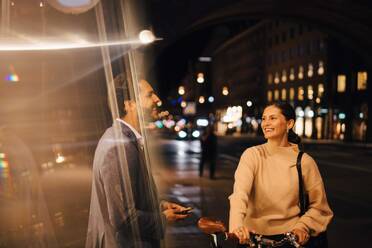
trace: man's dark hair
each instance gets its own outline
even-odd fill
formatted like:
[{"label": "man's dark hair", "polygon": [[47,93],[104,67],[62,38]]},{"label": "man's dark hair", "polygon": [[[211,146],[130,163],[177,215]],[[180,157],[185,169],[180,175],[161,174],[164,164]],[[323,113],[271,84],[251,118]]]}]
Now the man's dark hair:
[{"label": "man's dark hair", "polygon": [[124,100],[128,100],[130,99],[129,95],[128,82],[124,74],[125,73],[120,73],[114,78],[115,92],[115,93],[117,104],[119,115],[120,117],[124,117],[127,113],[126,109],[125,108]]}]

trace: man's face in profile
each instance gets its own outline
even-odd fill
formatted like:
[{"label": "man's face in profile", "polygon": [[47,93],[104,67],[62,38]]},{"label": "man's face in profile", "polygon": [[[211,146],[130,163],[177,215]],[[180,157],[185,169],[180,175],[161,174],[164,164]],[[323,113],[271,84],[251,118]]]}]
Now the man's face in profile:
[{"label": "man's face in profile", "polygon": [[160,100],[156,94],[155,93],[152,87],[147,81],[143,80],[141,80],[139,84],[140,96],[141,106],[143,110],[146,119],[155,114],[156,115],[157,114],[156,109],[157,104]]}]

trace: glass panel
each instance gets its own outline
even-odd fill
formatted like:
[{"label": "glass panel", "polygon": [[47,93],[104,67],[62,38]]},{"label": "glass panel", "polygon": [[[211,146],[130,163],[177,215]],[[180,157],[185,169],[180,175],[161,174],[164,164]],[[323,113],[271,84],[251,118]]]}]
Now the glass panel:
[{"label": "glass panel", "polygon": [[[153,39],[148,32],[142,33],[139,41],[138,36],[142,28],[148,26],[139,22],[142,18],[140,1],[93,1],[64,1],[63,3],[86,4],[85,9],[78,6],[64,6],[69,14],[53,5],[45,5],[43,1],[3,1],[2,16],[0,69],[0,195],[1,203],[0,246],[9,247],[84,247],[86,240],[96,242],[100,237],[87,236],[87,222],[91,234],[97,233],[97,222],[103,225],[101,203],[106,201],[114,207],[113,225],[120,224],[125,216],[120,214],[134,214],[125,211],[139,205],[156,216],[156,226],[161,227],[157,196],[150,169],[147,142],[141,143],[142,139],[138,136],[131,136],[136,129],[137,134],[147,137],[145,128],[153,112],[154,106],[159,100],[143,77],[146,65],[142,53],[134,51]],[[138,222],[135,218],[128,226],[131,234],[139,238]],[[123,116],[124,98],[126,105],[125,125],[116,119]],[[140,148],[133,151],[127,145],[129,139]],[[139,166],[133,171],[133,159],[142,159]],[[110,9],[115,9],[115,15],[110,15]],[[120,199],[121,205],[115,205]]]}]

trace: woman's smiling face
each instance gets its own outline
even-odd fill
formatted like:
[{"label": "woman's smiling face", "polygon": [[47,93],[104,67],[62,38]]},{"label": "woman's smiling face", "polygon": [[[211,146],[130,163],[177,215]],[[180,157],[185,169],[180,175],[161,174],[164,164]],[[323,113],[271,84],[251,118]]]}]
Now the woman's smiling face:
[{"label": "woman's smiling face", "polygon": [[264,135],[265,139],[280,139],[286,134],[289,127],[289,123],[281,112],[281,110],[277,107],[273,105],[266,107],[262,116],[261,128],[262,128]]}]

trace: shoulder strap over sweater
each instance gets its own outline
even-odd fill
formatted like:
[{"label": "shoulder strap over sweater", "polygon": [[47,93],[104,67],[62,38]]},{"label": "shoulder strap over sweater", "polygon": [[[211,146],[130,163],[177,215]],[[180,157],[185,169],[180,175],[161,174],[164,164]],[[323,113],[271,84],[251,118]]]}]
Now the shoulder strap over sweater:
[{"label": "shoulder strap over sweater", "polygon": [[299,189],[299,200],[300,212],[300,216],[302,216],[306,211],[306,201],[304,193],[304,186],[302,174],[301,164],[301,160],[304,153],[305,152],[300,151],[297,157],[297,160],[296,165],[298,173]]}]

